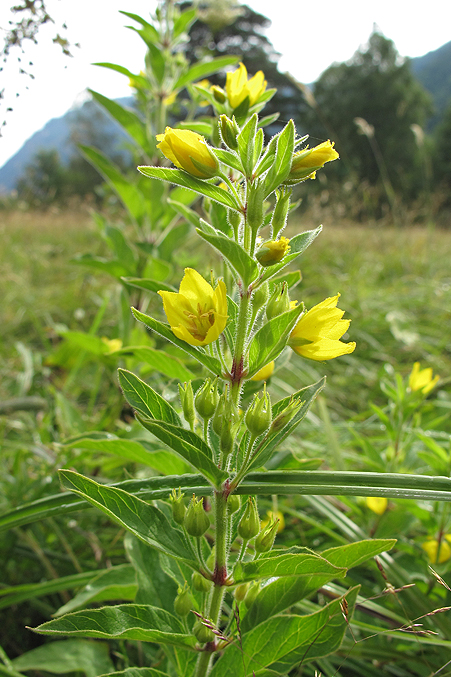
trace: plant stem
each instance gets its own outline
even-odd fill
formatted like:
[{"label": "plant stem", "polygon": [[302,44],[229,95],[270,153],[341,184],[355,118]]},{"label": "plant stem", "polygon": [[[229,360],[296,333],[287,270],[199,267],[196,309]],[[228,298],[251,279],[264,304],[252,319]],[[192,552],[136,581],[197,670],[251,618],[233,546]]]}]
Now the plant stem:
[{"label": "plant stem", "polygon": [[231,378],[232,382],[231,389],[231,395],[233,404],[238,407],[241,388],[244,365],[244,350],[248,327],[248,312],[250,300],[250,296],[248,286],[241,293],[240,303],[235,340],[235,349],[233,359]]}]

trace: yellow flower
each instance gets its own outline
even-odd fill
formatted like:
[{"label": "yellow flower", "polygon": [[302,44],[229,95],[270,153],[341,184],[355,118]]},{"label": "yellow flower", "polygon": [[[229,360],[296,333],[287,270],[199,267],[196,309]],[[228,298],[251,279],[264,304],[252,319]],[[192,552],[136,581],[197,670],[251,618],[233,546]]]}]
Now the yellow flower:
[{"label": "yellow flower", "polygon": [[261,520],[261,528],[262,530],[270,523],[272,519],[278,520],[277,533],[279,533],[284,530],[285,526],[284,514],[280,510],[273,514],[273,511],[267,511],[266,516],[267,514],[267,519]]},{"label": "yellow flower", "polygon": [[267,84],[262,71],[258,71],[253,77],[248,80],[247,70],[243,63],[240,63],[239,68],[233,72],[228,72],[226,76],[226,83],[225,88],[230,105],[235,109],[243,102],[246,97],[249,97],[249,106],[254,105],[265,91]]},{"label": "yellow flower", "polygon": [[312,308],[300,318],[290,336],[289,345],[299,355],[317,361],[328,360],[354,351],[356,343],[344,343],[339,340],[348,329],[351,320],[341,320],[344,312],[336,307],[338,302],[339,294],[334,297],[329,297]]},{"label": "yellow flower", "polygon": [[204,179],[210,178],[216,175],[218,170],[218,162],[205,140],[202,136],[190,130],[175,130],[169,127],[166,127],[165,133],[157,135],[156,139],[160,142],[157,146],[166,157],[178,167],[199,178]]},{"label": "yellow flower", "polygon": [[260,264],[265,267],[273,265],[281,261],[282,259],[289,250],[289,239],[285,237],[281,237],[278,241],[265,241],[256,253],[256,257]]},{"label": "yellow flower", "polygon": [[112,353],[118,351],[122,348],[122,340],[118,338],[114,339],[109,339],[106,337],[102,337],[102,342],[106,345],[108,349],[107,353]]},{"label": "yellow flower", "polygon": [[309,178],[315,178],[316,171],[322,168],[326,163],[339,158],[338,152],[332,147],[335,145],[328,140],[311,149],[307,149],[294,153],[290,173],[285,183],[290,185]]},{"label": "yellow flower", "polygon": [[419,390],[426,395],[432,390],[439,379],[437,374],[433,379],[433,372],[432,368],[427,368],[420,370],[420,362],[415,362],[411,373],[409,376],[409,388],[414,392]]},{"label": "yellow flower", "polygon": [[163,291],[157,292],[163,299],[164,310],[172,330],[175,336],[191,345],[202,346],[209,344],[216,340],[224,330],[227,320],[227,305],[226,286],[221,279],[215,289],[194,269],[186,268],[185,273],[180,285],[179,293]]},{"label": "yellow flower", "polygon": [[272,361],[266,365],[259,370],[250,380],[253,381],[267,380],[272,374],[274,370],[275,363],[276,362]]},{"label": "yellow flower", "polygon": [[386,511],[388,503],[387,497],[366,497],[366,503],[367,507],[376,514],[381,515]]},{"label": "yellow flower", "polygon": [[445,535],[445,540],[442,540],[440,544],[440,549],[438,541],[434,539],[430,539],[422,544],[422,548],[426,553],[431,564],[440,564],[447,561],[451,556],[451,548],[448,542],[451,538],[451,534]]}]

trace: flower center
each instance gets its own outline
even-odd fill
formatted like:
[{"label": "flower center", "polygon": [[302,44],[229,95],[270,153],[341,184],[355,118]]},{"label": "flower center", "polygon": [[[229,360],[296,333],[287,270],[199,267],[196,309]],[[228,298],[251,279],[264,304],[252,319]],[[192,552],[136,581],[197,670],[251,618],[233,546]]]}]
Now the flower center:
[{"label": "flower center", "polygon": [[199,302],[197,305],[197,313],[193,313],[185,310],[184,313],[187,317],[188,321],[188,330],[195,339],[201,341],[205,340],[208,331],[213,325],[215,321],[215,309],[210,309],[202,308]]}]

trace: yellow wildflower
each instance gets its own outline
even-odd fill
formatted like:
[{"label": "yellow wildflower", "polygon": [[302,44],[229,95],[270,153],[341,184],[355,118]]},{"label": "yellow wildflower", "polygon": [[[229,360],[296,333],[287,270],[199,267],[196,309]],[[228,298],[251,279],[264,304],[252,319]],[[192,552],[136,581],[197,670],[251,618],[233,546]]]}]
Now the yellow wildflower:
[{"label": "yellow wildflower", "polygon": [[369,509],[378,515],[382,515],[387,509],[388,501],[386,497],[366,497],[366,504]]},{"label": "yellow wildflower", "polygon": [[438,541],[434,539],[430,539],[423,543],[421,547],[426,553],[431,564],[440,564],[450,559],[451,555],[451,548],[448,542],[451,538],[451,534],[446,534],[445,539],[440,542],[440,547]]},{"label": "yellow wildflower", "polygon": [[216,340],[224,330],[227,320],[227,305],[226,286],[221,279],[215,289],[194,269],[186,268],[185,273],[180,285],[179,293],[163,291],[157,292],[163,299],[164,310],[172,330],[175,336],[191,345],[202,346],[209,344]]},{"label": "yellow wildflower", "polygon": [[259,370],[250,380],[253,381],[267,380],[272,374],[274,370],[275,363],[276,362],[272,361],[266,365]]},{"label": "yellow wildflower", "polygon": [[160,142],[157,146],[166,157],[178,167],[199,178],[204,179],[210,178],[216,175],[218,170],[218,161],[210,149],[204,138],[195,132],[188,130],[173,129],[167,126],[164,134],[159,134],[156,138]]},{"label": "yellow wildflower", "polygon": [[283,236],[278,240],[264,242],[256,253],[256,257],[260,264],[265,267],[273,265],[281,261],[282,259],[289,250],[289,239]]},{"label": "yellow wildflower", "polygon": [[248,75],[247,70],[243,63],[240,63],[238,69],[233,72],[228,72],[226,76],[226,82],[225,89],[230,104],[234,110],[249,96],[249,106],[254,105],[265,91],[267,84],[262,71],[258,71],[253,77],[248,80]]},{"label": "yellow wildflower", "polygon": [[261,520],[261,528],[262,530],[269,525],[272,519],[278,520],[277,534],[284,530],[285,526],[284,514],[280,511],[275,512],[271,511],[267,511],[266,515],[268,515],[266,519]]},{"label": "yellow wildflower", "polygon": [[294,153],[290,173],[285,183],[289,185],[311,178],[315,178],[316,171],[322,168],[326,163],[339,158],[338,152],[332,147],[335,145],[328,140],[311,149],[307,148],[301,151]]},{"label": "yellow wildflower", "polygon": [[420,370],[420,362],[415,362],[411,373],[409,376],[409,388],[414,392],[419,390],[426,395],[432,390],[439,379],[437,374],[433,379],[433,372],[432,368],[427,368]]},{"label": "yellow wildflower", "polygon": [[106,337],[102,337],[102,341],[106,346],[108,348],[107,353],[112,353],[118,351],[122,348],[122,340],[118,338],[114,339],[109,339]]},{"label": "yellow wildflower", "polygon": [[351,320],[341,320],[344,312],[336,307],[338,302],[339,294],[334,297],[329,297],[303,314],[290,335],[289,345],[299,355],[317,361],[328,360],[354,351],[356,343],[344,343],[339,340],[348,329]]}]

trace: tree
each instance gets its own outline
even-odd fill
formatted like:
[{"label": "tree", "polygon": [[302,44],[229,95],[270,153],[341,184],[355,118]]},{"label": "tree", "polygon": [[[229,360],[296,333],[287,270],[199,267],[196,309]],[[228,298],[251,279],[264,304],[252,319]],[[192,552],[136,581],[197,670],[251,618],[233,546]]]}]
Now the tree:
[{"label": "tree", "polygon": [[444,114],[443,120],[437,127],[435,135],[434,171],[434,176],[438,182],[442,183],[445,188],[449,189],[451,186],[451,100]]},{"label": "tree", "polygon": [[417,146],[411,126],[415,124],[422,127],[431,111],[430,97],[412,75],[409,61],[400,57],[392,41],[375,31],[371,36],[366,50],[357,52],[349,62],[333,65],[324,72],[314,86],[312,106],[307,117],[309,132],[321,139],[333,137],[342,158],[341,173],[348,171],[355,172],[360,179],[367,179],[372,185],[380,180],[380,163],[366,137],[355,123],[355,118],[361,118],[374,128],[374,138],[387,169],[388,176],[395,189],[408,195],[417,184],[419,159]]},{"label": "tree", "polygon": [[42,150],[37,153],[31,163],[25,168],[24,175],[18,182],[17,187],[19,197],[27,202],[31,205],[38,207],[44,207],[61,199],[63,195],[65,180],[64,174],[65,170],[61,163],[58,152],[54,149]]}]

